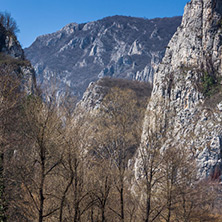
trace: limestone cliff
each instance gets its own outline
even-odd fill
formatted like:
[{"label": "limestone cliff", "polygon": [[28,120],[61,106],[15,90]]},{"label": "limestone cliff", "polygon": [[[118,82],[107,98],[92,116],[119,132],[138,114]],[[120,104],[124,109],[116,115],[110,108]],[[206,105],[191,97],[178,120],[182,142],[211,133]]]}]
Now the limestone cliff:
[{"label": "limestone cliff", "polygon": [[[185,149],[189,149],[195,157],[197,161],[199,178],[203,178],[209,176],[215,167],[221,167],[222,151],[222,110],[221,106],[222,102],[221,91],[222,63],[222,0],[191,0],[186,6],[181,24],[169,43],[164,57],[161,64],[157,68],[155,75],[154,85],[150,102],[147,108],[147,114],[145,118],[143,130],[142,141],[146,143],[149,129],[157,129],[157,126],[163,124],[167,133],[163,147],[182,145]],[[136,168],[138,168],[138,161],[136,161]]]}]

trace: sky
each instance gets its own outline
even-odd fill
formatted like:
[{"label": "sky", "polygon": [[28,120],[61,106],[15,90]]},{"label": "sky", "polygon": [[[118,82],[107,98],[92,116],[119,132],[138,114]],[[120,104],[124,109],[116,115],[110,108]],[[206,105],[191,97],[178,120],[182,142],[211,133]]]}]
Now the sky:
[{"label": "sky", "polygon": [[128,16],[149,18],[178,16],[183,14],[184,7],[189,0],[0,0],[0,12],[8,12],[16,21],[20,31],[17,35],[20,42],[23,48],[30,46],[38,36],[54,32],[60,29],[71,22],[82,23],[98,20],[108,16],[117,15],[123,15]]}]

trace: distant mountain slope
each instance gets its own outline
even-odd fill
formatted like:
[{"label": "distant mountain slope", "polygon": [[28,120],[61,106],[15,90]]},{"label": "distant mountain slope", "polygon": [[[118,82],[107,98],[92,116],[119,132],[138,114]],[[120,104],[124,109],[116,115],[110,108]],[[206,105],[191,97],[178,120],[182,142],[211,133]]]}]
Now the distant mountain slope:
[{"label": "distant mountain slope", "polygon": [[110,76],[153,82],[153,78],[154,66],[159,63],[163,56],[167,45],[172,36],[181,22],[181,17],[148,19],[120,16],[109,17],[93,22],[82,24],[71,23],[60,30],[54,33],[38,37],[34,43],[29,48],[25,49],[25,55],[32,63],[36,71],[38,83],[42,84],[43,89],[52,84],[57,84],[60,90],[65,90],[69,89],[76,95],[81,96],[91,81],[96,81],[99,77]]}]

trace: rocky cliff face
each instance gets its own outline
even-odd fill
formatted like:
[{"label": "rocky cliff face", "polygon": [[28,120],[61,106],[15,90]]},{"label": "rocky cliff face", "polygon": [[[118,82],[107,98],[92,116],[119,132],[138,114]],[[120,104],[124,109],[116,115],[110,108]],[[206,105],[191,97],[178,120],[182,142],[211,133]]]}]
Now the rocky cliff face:
[{"label": "rocky cliff face", "polygon": [[90,82],[95,81],[104,76],[109,76],[121,78],[134,79],[153,82],[153,74],[155,65],[159,63],[164,54],[167,44],[181,22],[181,17],[154,19],[150,20],[146,19],[121,16],[116,16],[112,17],[108,17],[98,21],[81,24],[72,23],[66,26],[57,32],[51,34],[38,37],[34,43],[28,48],[24,50],[27,57],[32,63],[36,71],[38,83],[45,87],[55,84],[60,90],[69,89],[76,95],[81,97]]},{"label": "rocky cliff face", "polygon": [[18,41],[14,35],[8,33],[2,25],[0,25],[0,50],[1,52],[11,56],[15,58],[22,59],[24,59],[24,53]]},{"label": "rocky cliff face", "polygon": [[[190,150],[197,160],[199,178],[208,177],[216,167],[222,168],[222,104],[221,90],[222,64],[222,0],[191,0],[185,7],[182,23],[172,38],[168,46],[164,57],[155,74],[154,86],[150,102],[147,108],[147,114],[145,119],[142,139],[143,143],[147,141],[148,133],[151,128],[157,130],[158,126],[163,124],[167,132],[166,141],[163,146],[165,149],[170,146],[182,146],[186,149]],[[138,158],[135,165],[138,170],[139,163]]]},{"label": "rocky cliff face", "polygon": [[6,31],[4,27],[0,24],[0,76],[3,75],[9,75],[7,74],[15,75],[21,79],[21,88],[27,92],[29,94],[34,92],[36,87],[35,72],[29,61],[25,60],[24,53],[19,42],[18,41],[15,35]]}]

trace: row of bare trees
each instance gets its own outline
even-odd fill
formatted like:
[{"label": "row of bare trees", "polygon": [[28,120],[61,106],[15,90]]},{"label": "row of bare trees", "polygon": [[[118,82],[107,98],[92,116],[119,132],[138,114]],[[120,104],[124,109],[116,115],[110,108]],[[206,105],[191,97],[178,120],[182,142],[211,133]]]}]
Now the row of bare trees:
[{"label": "row of bare trees", "polygon": [[[174,146],[166,150],[161,149],[164,139],[162,131],[148,133],[147,144],[141,144],[139,148],[143,117],[145,110],[144,100],[138,99],[135,92],[130,89],[121,89],[113,86],[103,100],[99,110],[88,113],[78,106],[73,110],[73,104],[68,105],[66,100],[58,105],[56,99],[52,98],[45,103],[39,96],[32,95],[28,96],[17,91],[18,82],[7,84],[11,81],[2,77],[0,100],[2,104],[0,112],[1,124],[1,193],[1,221],[46,222],[50,221],[69,222],[141,222],[161,221],[170,222],[186,222],[219,221],[213,211],[216,192],[215,186],[219,189],[217,185],[207,181],[197,182],[195,162],[181,146]],[[131,160],[137,154],[140,160],[139,166],[140,176],[135,179],[135,174],[130,165],[134,165]]]},{"label": "row of bare trees", "polygon": [[11,122],[15,121],[17,115],[11,114],[18,108],[18,104],[20,99],[20,81],[18,77],[13,75],[9,75],[9,73],[13,73],[13,67],[1,64],[0,71],[0,221],[6,221],[7,199],[5,189],[6,191],[6,185],[5,187],[6,182],[7,172],[7,156],[11,155],[12,151],[10,148],[13,140],[8,141],[10,137],[10,133]]}]

